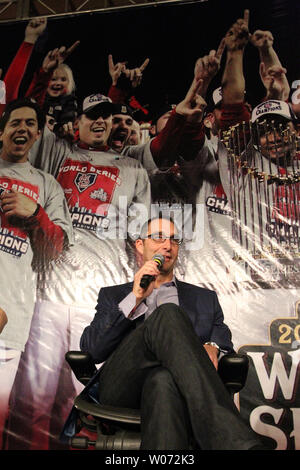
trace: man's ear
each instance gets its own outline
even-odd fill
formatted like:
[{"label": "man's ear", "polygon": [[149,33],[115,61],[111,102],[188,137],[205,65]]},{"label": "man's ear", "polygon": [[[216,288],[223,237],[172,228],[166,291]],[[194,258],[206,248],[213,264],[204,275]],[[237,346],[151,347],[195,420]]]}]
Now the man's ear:
[{"label": "man's ear", "polygon": [[74,122],[73,125],[73,127],[74,131],[78,130],[79,121],[80,117],[77,117]]},{"label": "man's ear", "polygon": [[135,249],[135,254],[137,266],[141,267],[143,264],[143,255],[144,247],[143,240],[139,239],[137,239],[135,243],[136,251]]},{"label": "man's ear", "polygon": [[205,127],[211,129],[213,124],[215,120],[215,118],[213,114],[214,113],[210,113],[204,118],[203,122]]},{"label": "man's ear", "polygon": [[[36,141],[40,138],[41,132],[41,130],[39,129],[35,138],[35,142]],[[1,136],[0,139],[1,141]]]},{"label": "man's ear", "polygon": [[149,127],[149,132],[150,136],[154,137],[154,135],[155,137],[157,133],[156,129],[156,125],[151,125],[150,129]]},{"label": "man's ear", "polygon": [[137,239],[135,242],[136,251],[140,254],[139,255],[143,256],[144,248],[144,243],[142,239]]}]

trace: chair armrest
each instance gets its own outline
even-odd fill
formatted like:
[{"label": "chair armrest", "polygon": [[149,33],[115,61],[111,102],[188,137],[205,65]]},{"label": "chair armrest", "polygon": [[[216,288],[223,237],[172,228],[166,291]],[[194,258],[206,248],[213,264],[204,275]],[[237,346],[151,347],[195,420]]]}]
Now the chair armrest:
[{"label": "chair armrest", "polygon": [[218,372],[226,388],[232,393],[236,393],[240,391],[245,385],[248,373],[249,365],[249,357],[245,354],[230,353],[223,356],[220,360],[218,366]]},{"label": "chair armrest", "polygon": [[76,377],[82,384],[86,385],[93,376],[97,370],[94,361],[92,357],[89,353],[80,351],[68,351],[65,355],[66,360],[70,366]]}]

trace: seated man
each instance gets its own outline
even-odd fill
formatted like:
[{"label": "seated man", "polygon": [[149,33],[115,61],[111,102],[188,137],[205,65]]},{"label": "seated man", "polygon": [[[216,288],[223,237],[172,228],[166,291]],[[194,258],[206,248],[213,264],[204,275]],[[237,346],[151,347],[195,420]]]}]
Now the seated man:
[{"label": "seated man", "polygon": [[[37,104],[28,99],[22,99],[9,102],[0,120],[0,139],[1,143],[0,160],[0,260],[1,264],[0,279],[0,329],[6,325],[1,333],[0,352],[0,450],[2,446],[2,436],[9,409],[9,399],[21,357],[28,339],[36,295],[37,275],[43,276],[48,270],[51,260],[57,260],[67,246],[73,239],[72,224],[64,194],[58,182],[50,175],[34,168],[28,160],[29,151],[39,136],[44,125],[44,116]],[[1,315],[3,318],[1,327]],[[8,324],[3,323],[6,319]]]},{"label": "seated man", "polygon": [[[188,449],[192,436],[201,449],[235,449],[246,450],[260,447],[258,438],[243,421],[217,373],[218,354],[233,351],[230,331],[223,321],[223,314],[215,292],[182,282],[175,278],[174,269],[181,241],[172,220],[158,217],[145,224],[141,238],[136,241],[137,255],[142,258],[143,264],[134,277],[134,282],[100,289],[96,314],[91,324],[85,329],[81,338],[81,350],[90,353],[97,363],[106,361],[99,371],[99,399],[101,403],[116,406],[141,409],[141,426],[142,438],[141,449]],[[149,275],[149,285],[142,288],[139,283]],[[160,270],[154,258],[158,254],[162,256]]]}]

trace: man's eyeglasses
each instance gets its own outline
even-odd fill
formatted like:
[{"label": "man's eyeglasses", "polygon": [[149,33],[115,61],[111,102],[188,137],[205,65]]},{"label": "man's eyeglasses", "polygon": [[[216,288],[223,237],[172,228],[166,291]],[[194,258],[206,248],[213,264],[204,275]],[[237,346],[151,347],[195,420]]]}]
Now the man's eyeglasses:
[{"label": "man's eyeglasses", "polygon": [[164,234],[156,233],[148,235],[145,237],[154,241],[154,242],[158,244],[162,244],[168,239],[172,245],[181,245],[183,241],[183,240],[179,238],[175,238],[174,236],[168,236]]}]

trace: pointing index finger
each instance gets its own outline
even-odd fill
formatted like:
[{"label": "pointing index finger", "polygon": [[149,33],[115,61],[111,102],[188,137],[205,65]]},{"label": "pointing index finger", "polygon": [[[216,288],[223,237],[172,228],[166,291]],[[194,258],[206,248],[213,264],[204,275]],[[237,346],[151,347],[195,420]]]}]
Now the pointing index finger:
[{"label": "pointing index finger", "polygon": [[222,38],[222,39],[219,45],[215,55],[216,58],[221,59],[222,56],[225,48],[225,38]]},{"label": "pointing index finger", "polygon": [[250,12],[249,9],[245,9],[244,12],[244,21],[248,28],[249,24],[249,16]]},{"label": "pointing index finger", "polygon": [[113,70],[114,68],[114,64],[112,54],[109,54],[108,56],[108,60],[109,70]]},{"label": "pointing index finger", "polygon": [[195,77],[186,95],[186,99],[190,101],[191,101],[194,99],[198,92],[203,82],[204,81],[200,78],[197,78]]},{"label": "pointing index finger", "polygon": [[141,72],[143,72],[147,66],[150,60],[148,57],[141,66],[140,69]]},{"label": "pointing index finger", "polygon": [[68,55],[72,53],[78,46],[80,43],[80,41],[78,40],[76,41],[74,41],[76,42],[72,44],[74,45],[72,45],[66,50],[66,54]]}]

